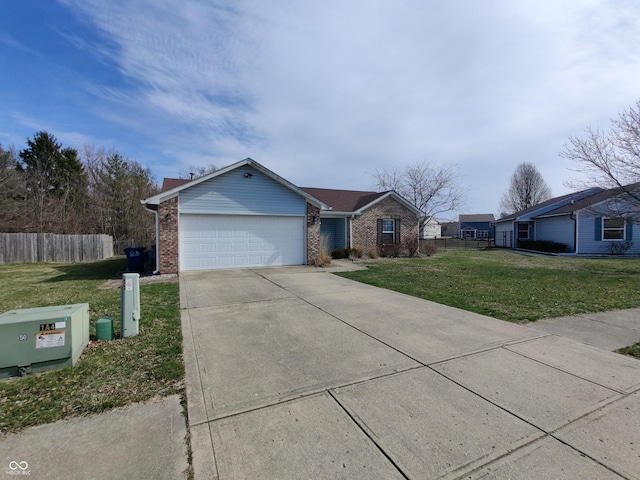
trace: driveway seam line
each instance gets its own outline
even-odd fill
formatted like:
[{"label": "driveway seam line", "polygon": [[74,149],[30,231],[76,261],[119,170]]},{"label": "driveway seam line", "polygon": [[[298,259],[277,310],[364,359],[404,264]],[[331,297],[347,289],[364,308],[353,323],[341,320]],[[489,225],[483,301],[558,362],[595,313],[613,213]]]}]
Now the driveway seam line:
[{"label": "driveway seam line", "polygon": [[372,436],[371,437],[368,433],[354,417],[350,411],[334,396],[334,392],[328,389],[327,393],[342,411],[349,417],[358,430],[364,434],[366,438],[370,440],[376,448],[391,464],[405,479],[409,480],[410,477],[403,471],[397,463]]},{"label": "driveway seam line", "polygon": [[427,368],[427,366],[421,365],[418,365],[382,374],[368,378],[324,388],[320,390],[316,390],[301,394],[292,398],[288,398],[249,408],[241,411],[225,414],[219,417],[205,420],[192,424],[195,426],[211,423],[219,420],[228,419],[248,413],[257,411],[296,401],[306,399],[315,396],[321,395],[332,390],[340,389],[365,383],[419,369]]},{"label": "driveway seam line", "polygon": [[[574,377],[588,382],[601,387],[612,391],[625,396],[628,395],[628,391],[618,389],[607,385],[604,385],[596,381],[586,378],[574,373],[564,370],[560,367],[547,363],[546,363],[539,359],[532,357],[521,352],[515,351],[508,348],[507,344],[503,348],[508,351],[515,354],[527,359],[569,375]],[[634,391],[638,388],[640,388],[640,385],[636,384],[632,389]]]},{"label": "driveway seam line", "polygon": [[266,277],[265,277],[258,273],[261,276],[268,281],[292,295],[303,302],[317,309],[342,323],[355,330],[384,345],[391,349],[415,362],[416,362],[423,366],[427,366],[427,364],[396,348],[368,333],[354,326],[342,319],[305,299],[283,286]]},{"label": "driveway seam line", "polygon": [[[191,351],[193,352],[194,360],[198,377],[199,385],[201,391],[204,408],[206,417],[209,418],[209,411],[206,400],[204,397],[203,380],[198,357],[196,353],[196,348],[194,335],[190,312],[188,308],[186,313],[189,317],[189,323],[188,325],[190,337],[190,341],[192,345]],[[219,478],[219,474],[215,451],[215,446],[213,440],[213,436],[209,427],[208,429],[208,433],[211,444],[213,459],[216,471],[216,478]],[[189,432],[190,434],[192,425],[194,427],[202,424],[203,423],[191,424],[189,421]],[[186,387],[185,389],[185,397],[187,397],[187,419],[188,417],[188,397],[186,394]],[[192,449],[192,455],[193,453],[193,447]]]},{"label": "driveway seam line", "polygon": [[594,457],[587,452],[582,450],[578,447],[574,446],[558,437],[554,434],[559,430],[567,426],[560,428],[549,434],[549,436],[557,441],[582,455],[600,465],[606,469],[619,476],[623,478],[629,480],[633,480],[625,473],[618,471]]}]

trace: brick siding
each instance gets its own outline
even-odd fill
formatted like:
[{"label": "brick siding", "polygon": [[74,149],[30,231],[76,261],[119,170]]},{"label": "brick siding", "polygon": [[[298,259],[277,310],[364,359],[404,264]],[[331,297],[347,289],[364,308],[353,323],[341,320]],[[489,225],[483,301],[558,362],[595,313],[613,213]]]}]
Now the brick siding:
[{"label": "brick siding", "polygon": [[174,197],[159,204],[159,228],[160,232],[159,247],[160,273],[165,274],[174,274],[179,272],[179,244],[178,221],[178,197]]},{"label": "brick siding", "polygon": [[404,243],[406,239],[411,238],[417,239],[419,230],[418,219],[414,213],[395,199],[388,197],[366,210],[362,215],[354,217],[352,224],[353,237],[351,243],[352,248],[362,248],[364,254],[368,255],[372,252],[380,253],[380,245],[378,245],[378,238],[377,223],[378,219],[400,219],[400,244]]},{"label": "brick siding", "polygon": [[320,211],[319,207],[307,203],[307,250],[307,254],[306,265],[314,265],[319,257],[320,253]]}]

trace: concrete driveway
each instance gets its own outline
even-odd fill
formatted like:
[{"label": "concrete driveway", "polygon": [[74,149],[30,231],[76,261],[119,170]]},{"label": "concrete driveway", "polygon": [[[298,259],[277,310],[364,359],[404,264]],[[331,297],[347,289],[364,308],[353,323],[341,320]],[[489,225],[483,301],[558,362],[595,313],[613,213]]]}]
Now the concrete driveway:
[{"label": "concrete driveway", "polygon": [[512,324],[347,280],[318,269],[307,267],[181,273],[180,284],[189,419],[195,479],[311,479],[550,478],[601,479],[640,478],[640,361],[524,326]]}]

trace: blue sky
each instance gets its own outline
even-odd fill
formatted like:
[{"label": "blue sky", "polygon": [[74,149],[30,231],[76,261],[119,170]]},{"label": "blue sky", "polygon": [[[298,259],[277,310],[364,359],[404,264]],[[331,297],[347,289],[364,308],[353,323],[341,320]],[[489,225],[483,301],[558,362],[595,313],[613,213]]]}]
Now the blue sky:
[{"label": "blue sky", "polygon": [[195,165],[215,164],[222,167],[250,156],[296,185],[330,188],[373,189],[372,171],[387,167],[399,168],[424,160],[457,165],[468,197],[463,213],[498,213],[498,203],[518,162],[534,162],[556,196],[571,191],[563,183],[579,175],[558,153],[571,135],[581,135],[587,126],[607,128],[610,120],[640,97],[640,1],[560,0],[431,1],[423,0],[312,1],[104,0],[3,1],[0,19],[0,144],[24,149],[26,139],[41,129],[52,133],[63,145],[81,149],[84,143],[115,150],[151,169],[158,181]]}]

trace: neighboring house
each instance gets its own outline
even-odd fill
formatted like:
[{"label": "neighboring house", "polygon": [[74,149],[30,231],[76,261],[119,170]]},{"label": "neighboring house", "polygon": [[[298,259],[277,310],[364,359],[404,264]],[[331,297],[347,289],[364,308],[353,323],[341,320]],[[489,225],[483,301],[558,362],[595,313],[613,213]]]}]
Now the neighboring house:
[{"label": "neighboring house", "polygon": [[436,218],[432,216],[427,216],[424,220],[422,224],[421,239],[427,239],[440,238],[442,235],[442,228],[440,223]]},{"label": "neighboring house", "polygon": [[458,219],[459,229],[458,236],[462,239],[485,239],[494,238],[493,236],[494,230],[493,225],[495,218],[493,214],[472,214],[468,215],[459,215],[459,221]]},{"label": "neighboring house", "polygon": [[[510,248],[518,248],[521,240],[549,241],[566,245],[566,251],[580,255],[603,255],[620,252],[626,249],[626,254],[640,255],[640,242],[633,243],[634,236],[640,238],[640,227],[631,215],[632,209],[625,201],[625,191],[621,188],[605,190],[597,187],[554,198],[529,208],[500,219],[495,222],[496,236],[495,245]],[[635,184],[624,188],[640,189],[640,184]]]},{"label": "neighboring house", "polygon": [[320,233],[329,232],[332,236],[333,245],[343,247],[359,246],[366,253],[386,243],[397,244],[413,236],[417,239],[420,211],[395,192],[348,192],[337,190],[299,188],[253,160],[249,158],[194,180],[165,179],[161,192],[142,201],[146,208],[156,214],[157,272],[164,273],[208,269],[313,264],[320,254]]},{"label": "neighboring house", "polygon": [[441,235],[444,237],[454,237],[452,238],[458,237],[459,233],[459,224],[456,220],[455,222],[443,222],[441,225]]}]

